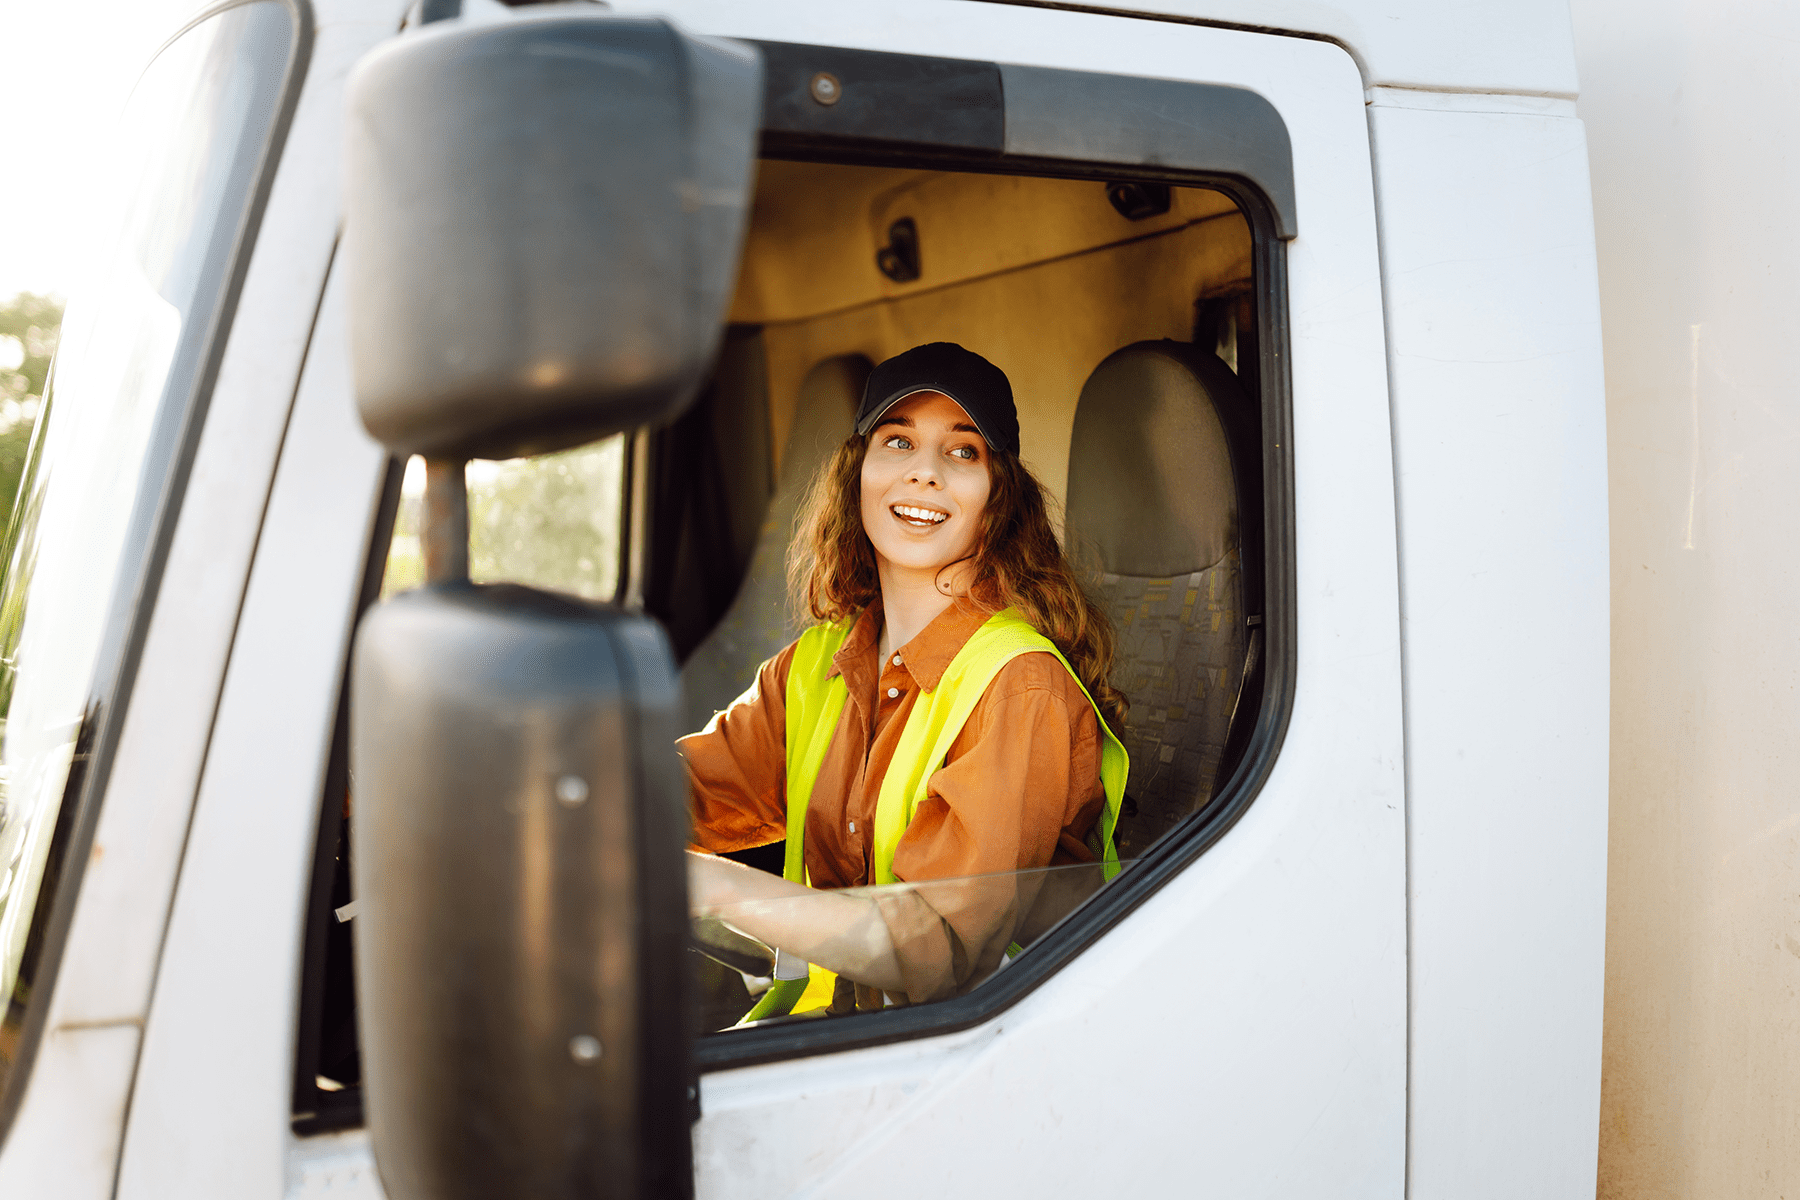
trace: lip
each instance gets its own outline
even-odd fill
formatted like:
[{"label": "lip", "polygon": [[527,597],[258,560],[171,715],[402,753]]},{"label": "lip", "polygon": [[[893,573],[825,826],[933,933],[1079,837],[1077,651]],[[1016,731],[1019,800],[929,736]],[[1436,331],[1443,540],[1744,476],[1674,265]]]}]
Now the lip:
[{"label": "lip", "polygon": [[892,503],[888,506],[890,513],[899,523],[908,528],[922,531],[938,528],[949,519],[950,513],[934,505],[908,501]]}]

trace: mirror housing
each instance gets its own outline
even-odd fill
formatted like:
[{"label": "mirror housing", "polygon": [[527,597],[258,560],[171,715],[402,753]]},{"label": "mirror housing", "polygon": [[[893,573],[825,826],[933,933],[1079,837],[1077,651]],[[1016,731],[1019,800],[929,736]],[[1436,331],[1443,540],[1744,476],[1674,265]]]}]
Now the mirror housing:
[{"label": "mirror housing", "polygon": [[715,352],[737,270],[757,143],[762,92],[760,56],[749,45],[686,35],[664,20],[601,13],[535,16],[476,26],[444,21],[389,41],[356,66],[348,96],[345,247],[350,277],[354,374],[363,423],[399,456],[508,458],[568,448],[620,430],[673,419],[695,396]]},{"label": "mirror housing", "polygon": [[406,592],[374,608],[359,629],[353,663],[352,747],[356,958],[367,1120],[385,1192],[395,1200],[631,1200],[692,1195],[690,1112],[695,1102],[687,951],[685,782],[674,750],[680,692],[667,642],[654,620],[518,586],[460,584]]}]

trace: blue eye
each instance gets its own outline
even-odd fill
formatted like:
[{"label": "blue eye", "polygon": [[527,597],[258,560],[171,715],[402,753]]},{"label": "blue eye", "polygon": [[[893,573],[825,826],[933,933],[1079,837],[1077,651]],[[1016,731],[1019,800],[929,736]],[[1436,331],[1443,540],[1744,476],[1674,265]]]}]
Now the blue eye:
[{"label": "blue eye", "polygon": [[890,448],[910,450],[912,446],[909,440],[901,435],[894,435],[884,440],[883,445]]},{"label": "blue eye", "polygon": [[978,461],[979,455],[975,448],[971,446],[956,447],[950,452],[954,455],[962,457],[967,461]]}]

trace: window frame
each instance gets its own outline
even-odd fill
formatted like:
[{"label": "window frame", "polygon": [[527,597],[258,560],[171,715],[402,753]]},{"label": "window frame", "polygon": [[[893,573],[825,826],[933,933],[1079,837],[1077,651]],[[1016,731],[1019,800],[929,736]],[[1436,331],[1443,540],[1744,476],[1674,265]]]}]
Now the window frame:
[{"label": "window frame", "polygon": [[990,1021],[1042,985],[1224,837],[1251,806],[1275,766],[1293,709],[1297,678],[1291,380],[1288,347],[1286,252],[1275,206],[1261,188],[1240,176],[1200,170],[1020,156],[992,157],[912,145],[888,146],[853,139],[789,138],[764,130],[762,158],[1105,181],[1154,182],[1218,190],[1235,201],[1250,227],[1263,461],[1262,629],[1261,695],[1250,734],[1230,779],[1217,789],[1207,805],[1160,838],[1125,874],[1090,899],[1004,970],[964,995],[928,1004],[745,1029],[695,1039],[696,1069],[703,1074],[955,1033]]}]

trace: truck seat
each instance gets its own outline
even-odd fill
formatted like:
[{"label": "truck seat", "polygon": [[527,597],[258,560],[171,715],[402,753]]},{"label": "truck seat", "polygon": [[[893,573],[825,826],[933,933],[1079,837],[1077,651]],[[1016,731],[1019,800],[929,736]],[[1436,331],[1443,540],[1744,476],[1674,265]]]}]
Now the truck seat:
[{"label": "truck seat", "polygon": [[1186,343],[1148,340],[1115,351],[1096,368],[1082,389],[1073,422],[1066,506],[1067,545],[1074,561],[1088,573],[1094,598],[1114,620],[1119,643],[1111,680],[1130,700],[1129,724],[1120,734],[1132,760],[1125,811],[1116,835],[1121,858],[1135,857],[1182,819],[1206,805],[1217,785],[1243,683],[1256,647],[1247,618],[1241,514],[1251,506],[1238,463],[1253,462],[1254,447],[1232,444],[1252,436],[1254,408],[1235,375],[1216,355]]},{"label": "truck seat", "polygon": [[752,683],[758,666],[801,633],[787,603],[786,558],[800,506],[813,475],[849,434],[871,364],[859,354],[824,359],[809,372],[802,383],[775,490],[743,580],[728,611],[685,661],[681,674],[687,718],[684,732],[699,730]]}]

